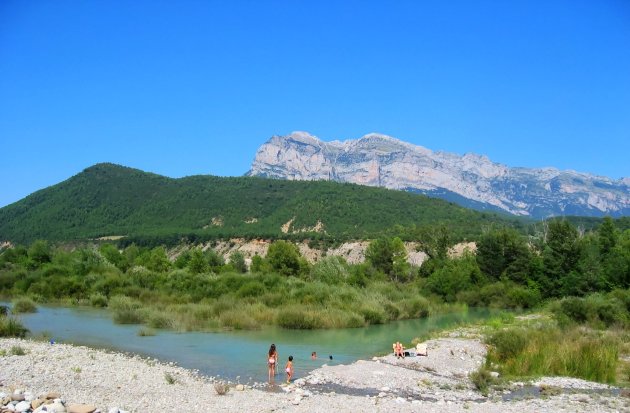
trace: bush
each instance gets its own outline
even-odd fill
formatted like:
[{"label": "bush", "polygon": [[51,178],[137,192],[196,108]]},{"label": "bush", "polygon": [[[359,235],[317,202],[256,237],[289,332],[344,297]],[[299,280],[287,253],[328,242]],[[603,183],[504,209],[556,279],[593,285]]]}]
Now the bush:
[{"label": "bush", "polygon": [[480,391],[484,396],[488,395],[489,388],[495,381],[490,372],[485,367],[481,367],[480,369],[470,374],[470,378],[472,382],[476,389]]},{"label": "bush", "polygon": [[26,354],[26,351],[20,346],[12,346],[10,350],[10,353],[11,355],[22,356]]},{"label": "bush", "polygon": [[145,328],[141,328],[140,330],[139,328],[137,335],[141,337],[151,336],[155,336],[155,334],[156,334],[154,330]]},{"label": "bush", "polygon": [[229,388],[230,389],[228,384],[223,382],[218,382],[214,384],[214,388],[217,394],[220,395],[225,395],[229,392]]},{"label": "bush", "polygon": [[140,303],[128,297],[122,296],[114,296],[109,301],[109,307],[113,312],[113,316],[114,322],[121,324],[140,324],[144,322],[144,317],[140,308]]},{"label": "bush", "polygon": [[241,286],[238,290],[236,295],[239,297],[257,297],[262,296],[265,292],[265,286],[259,281],[249,281]]},{"label": "bush", "polygon": [[430,313],[430,308],[431,306],[429,300],[424,297],[420,296],[404,300],[399,304],[402,308],[402,312],[409,318],[422,318],[427,317]]},{"label": "bush", "polygon": [[165,371],[164,376],[166,383],[171,385],[176,383],[176,378],[168,372],[166,372]]},{"label": "bush", "polygon": [[359,311],[359,312],[363,317],[366,322],[371,325],[376,324],[382,324],[388,321],[387,317],[382,308],[380,308],[375,305],[363,305]]},{"label": "bush", "polygon": [[311,268],[310,275],[310,279],[328,284],[338,284],[348,279],[349,275],[348,266],[346,262],[342,257],[336,256],[330,256],[324,258],[319,261]]},{"label": "bush", "polygon": [[320,327],[321,325],[318,318],[314,316],[312,312],[300,307],[289,307],[291,308],[281,309],[276,318],[276,323],[283,328],[292,329],[315,329]]},{"label": "bush", "polygon": [[220,322],[223,327],[236,329],[237,330],[250,330],[254,329],[259,328],[259,323],[254,319],[245,311],[238,309],[229,311],[223,312],[219,318]]},{"label": "bush", "polygon": [[90,305],[94,307],[98,307],[103,308],[108,306],[108,301],[107,297],[102,294],[98,293],[97,293],[90,295]]},{"label": "bush", "polygon": [[626,324],[628,321],[628,313],[624,302],[612,295],[604,296],[600,294],[593,294],[585,298],[575,298],[577,297],[566,298],[552,305],[552,311],[561,324],[565,325],[569,322],[581,323],[602,324],[607,327],[616,324]]},{"label": "bush", "polygon": [[20,321],[12,317],[0,316],[0,337],[16,337],[21,338],[25,337],[29,330],[22,325]]},{"label": "bush", "polygon": [[17,298],[13,303],[12,309],[13,313],[33,313],[37,311],[37,308],[34,302],[29,298]]},{"label": "bush", "polygon": [[494,346],[494,355],[500,362],[515,357],[525,349],[528,343],[528,339],[527,332],[522,329],[511,328],[498,331],[489,337],[487,341],[490,345]]},{"label": "bush", "polygon": [[147,316],[147,325],[153,328],[164,329],[172,327],[172,320],[166,315],[155,311],[151,311]]}]

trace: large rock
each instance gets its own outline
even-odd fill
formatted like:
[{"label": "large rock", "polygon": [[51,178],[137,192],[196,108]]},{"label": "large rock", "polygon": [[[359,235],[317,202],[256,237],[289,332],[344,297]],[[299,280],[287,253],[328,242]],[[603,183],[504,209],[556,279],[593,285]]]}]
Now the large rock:
[{"label": "large rock", "polygon": [[274,136],[259,148],[248,175],[269,177],[293,180],[330,180],[419,192],[457,202],[466,206],[481,209],[503,210],[518,215],[527,215],[539,218],[551,215],[606,215],[621,216],[630,214],[630,178],[615,179],[567,170],[563,171],[553,168],[513,168],[493,162],[485,156],[473,154],[460,155],[442,152],[434,152],[424,147],[413,145],[385,135],[369,134],[355,140],[324,142],[304,132],[295,132],[287,136]]}]

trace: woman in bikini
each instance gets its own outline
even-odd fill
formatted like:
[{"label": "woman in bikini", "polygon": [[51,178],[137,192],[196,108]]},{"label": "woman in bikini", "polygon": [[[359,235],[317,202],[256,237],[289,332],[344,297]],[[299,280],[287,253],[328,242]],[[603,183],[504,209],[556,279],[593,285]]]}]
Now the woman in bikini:
[{"label": "woman in bikini", "polygon": [[267,358],[268,365],[268,369],[269,381],[273,381],[272,380],[275,375],[275,369],[277,364],[278,356],[278,355],[275,344],[272,344],[269,350]]}]

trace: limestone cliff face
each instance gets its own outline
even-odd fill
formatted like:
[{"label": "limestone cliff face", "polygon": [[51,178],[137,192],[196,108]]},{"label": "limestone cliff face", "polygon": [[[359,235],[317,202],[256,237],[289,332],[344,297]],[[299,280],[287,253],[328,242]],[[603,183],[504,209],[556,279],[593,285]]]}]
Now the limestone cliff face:
[{"label": "limestone cliff face", "polygon": [[541,217],[556,215],[626,215],[630,213],[630,177],[617,180],[569,170],[563,171],[553,168],[532,169],[528,168],[512,168],[492,161],[485,156],[473,154],[460,155],[442,152],[434,152],[426,148],[410,144],[385,135],[369,134],[355,140],[324,142],[306,132],[295,132],[287,136],[274,136],[259,148],[248,175],[295,180],[330,180],[418,192],[443,198],[479,209],[490,209],[506,211],[514,214]]}]

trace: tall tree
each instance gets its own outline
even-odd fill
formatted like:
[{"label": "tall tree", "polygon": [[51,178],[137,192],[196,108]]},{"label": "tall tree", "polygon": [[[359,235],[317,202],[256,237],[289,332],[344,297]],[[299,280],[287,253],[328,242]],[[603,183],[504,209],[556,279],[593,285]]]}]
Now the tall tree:
[{"label": "tall tree", "polygon": [[525,240],[515,229],[503,228],[501,229],[493,230],[482,236],[477,245],[476,259],[481,271],[493,280],[498,280],[503,277],[519,283],[525,283],[529,278],[529,266],[531,259],[531,252]]},{"label": "tall tree", "polygon": [[295,276],[299,274],[303,265],[301,262],[301,255],[297,247],[292,243],[284,240],[280,240],[272,243],[269,247],[266,258],[273,269],[281,274],[291,276],[291,275]]}]

